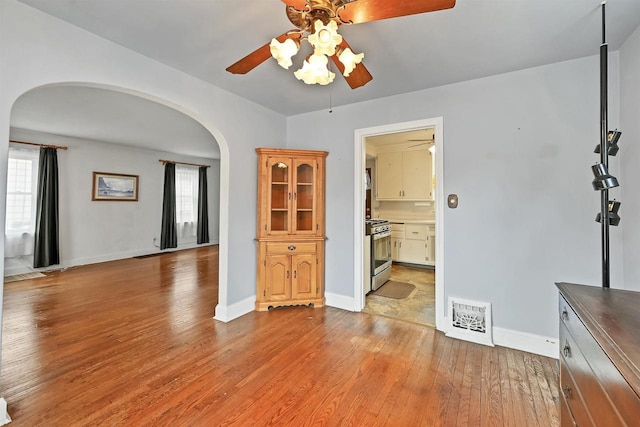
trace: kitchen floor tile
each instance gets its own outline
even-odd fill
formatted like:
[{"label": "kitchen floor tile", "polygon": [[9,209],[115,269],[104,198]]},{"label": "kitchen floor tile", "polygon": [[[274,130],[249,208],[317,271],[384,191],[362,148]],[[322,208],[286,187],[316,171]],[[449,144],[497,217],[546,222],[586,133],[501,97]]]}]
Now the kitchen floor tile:
[{"label": "kitchen floor tile", "polygon": [[401,299],[396,299],[379,296],[371,292],[366,298],[366,304],[363,311],[368,313],[390,317],[430,326],[435,326],[435,270],[394,264],[392,267],[391,280],[409,283],[416,286],[416,291],[412,292],[407,298]]}]

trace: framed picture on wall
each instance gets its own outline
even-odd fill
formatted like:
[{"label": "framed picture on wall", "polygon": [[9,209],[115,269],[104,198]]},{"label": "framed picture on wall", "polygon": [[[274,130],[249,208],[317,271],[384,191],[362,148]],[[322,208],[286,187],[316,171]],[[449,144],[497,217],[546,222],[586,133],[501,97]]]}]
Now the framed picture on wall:
[{"label": "framed picture on wall", "polygon": [[93,172],[92,201],[138,201],[138,187],[139,175],[134,175],[120,174],[100,172]]}]

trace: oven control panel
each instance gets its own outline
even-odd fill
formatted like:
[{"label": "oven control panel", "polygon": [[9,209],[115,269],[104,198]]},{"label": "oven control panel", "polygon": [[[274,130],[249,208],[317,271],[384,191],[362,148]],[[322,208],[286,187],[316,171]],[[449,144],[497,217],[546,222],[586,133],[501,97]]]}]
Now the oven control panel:
[{"label": "oven control panel", "polygon": [[365,223],[365,231],[367,235],[377,234],[383,232],[390,231],[391,227],[389,222],[385,220],[367,220]]}]

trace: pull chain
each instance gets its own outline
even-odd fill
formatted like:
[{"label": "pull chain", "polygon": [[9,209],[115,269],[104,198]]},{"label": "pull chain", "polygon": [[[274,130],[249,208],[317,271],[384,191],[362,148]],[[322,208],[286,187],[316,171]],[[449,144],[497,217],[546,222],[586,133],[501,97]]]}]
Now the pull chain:
[{"label": "pull chain", "polygon": [[329,92],[329,113],[332,113],[332,90],[330,87]]}]

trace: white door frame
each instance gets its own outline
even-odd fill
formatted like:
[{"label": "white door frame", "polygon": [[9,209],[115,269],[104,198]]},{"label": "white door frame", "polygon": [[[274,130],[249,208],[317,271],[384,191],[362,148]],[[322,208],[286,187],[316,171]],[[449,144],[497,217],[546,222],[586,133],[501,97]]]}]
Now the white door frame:
[{"label": "white door frame", "polygon": [[436,278],[435,295],[436,329],[447,331],[445,317],[447,313],[445,309],[444,250],[444,205],[445,201],[443,179],[443,116],[428,119],[364,128],[355,130],[354,153],[355,164],[354,171],[354,195],[355,199],[354,212],[354,300],[355,304],[354,311],[361,311],[365,304],[365,296],[363,290],[363,254],[365,206],[365,186],[364,173],[366,162],[366,137],[429,128],[434,128],[436,153],[435,164],[436,186],[434,199],[435,203],[436,238]]}]

